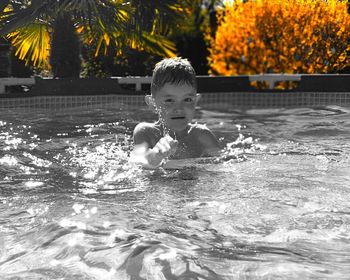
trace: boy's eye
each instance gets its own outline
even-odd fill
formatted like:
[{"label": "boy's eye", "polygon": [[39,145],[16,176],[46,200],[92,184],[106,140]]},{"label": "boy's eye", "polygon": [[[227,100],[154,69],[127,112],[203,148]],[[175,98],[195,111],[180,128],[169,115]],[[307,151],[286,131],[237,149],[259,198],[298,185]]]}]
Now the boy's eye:
[{"label": "boy's eye", "polygon": [[163,103],[167,105],[174,103],[174,100],[170,98],[163,100]]},{"label": "boy's eye", "polygon": [[183,100],[187,103],[191,103],[195,100],[193,98],[189,97],[187,98],[186,98]]}]

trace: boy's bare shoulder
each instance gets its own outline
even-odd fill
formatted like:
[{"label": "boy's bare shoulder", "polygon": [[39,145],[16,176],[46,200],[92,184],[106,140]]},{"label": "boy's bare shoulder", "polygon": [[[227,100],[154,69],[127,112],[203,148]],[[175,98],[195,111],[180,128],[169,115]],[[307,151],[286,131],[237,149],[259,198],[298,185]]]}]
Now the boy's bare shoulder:
[{"label": "boy's bare shoulder", "polygon": [[191,125],[191,132],[189,133],[193,133],[194,138],[201,143],[203,147],[211,149],[212,148],[218,148],[220,145],[214,134],[212,132],[205,124],[197,124],[197,123]]},{"label": "boy's bare shoulder", "polygon": [[138,124],[137,124],[134,129],[134,134],[141,133],[146,133],[151,132],[156,130],[155,124],[153,123],[142,122]]},{"label": "boy's bare shoulder", "polygon": [[148,145],[153,147],[155,144],[160,135],[159,130],[155,125],[154,123],[140,122],[142,123],[137,124],[133,132],[133,139],[135,144],[148,143]]},{"label": "boy's bare shoulder", "polygon": [[195,124],[191,124],[191,127],[190,132],[193,133],[200,135],[204,134],[211,133],[210,129],[205,125],[207,124],[203,124],[193,123]]}]

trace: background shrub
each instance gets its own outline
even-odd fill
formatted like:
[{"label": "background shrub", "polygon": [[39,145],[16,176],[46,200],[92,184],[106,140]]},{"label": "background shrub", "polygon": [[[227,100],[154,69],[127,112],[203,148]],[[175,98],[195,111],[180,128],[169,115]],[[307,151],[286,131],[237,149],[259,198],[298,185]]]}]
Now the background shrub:
[{"label": "background shrub", "polygon": [[335,73],[350,65],[350,16],[347,11],[347,1],[331,0],[255,0],[253,1],[227,1],[225,6],[218,13],[218,26],[214,37],[208,35],[210,53],[208,58],[211,74],[229,75],[269,73]]}]

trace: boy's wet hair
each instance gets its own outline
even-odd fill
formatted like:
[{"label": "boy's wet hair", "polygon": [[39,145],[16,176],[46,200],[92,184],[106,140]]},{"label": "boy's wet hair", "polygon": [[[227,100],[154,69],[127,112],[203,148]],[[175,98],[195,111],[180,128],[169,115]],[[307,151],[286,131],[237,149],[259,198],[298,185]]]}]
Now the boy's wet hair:
[{"label": "boy's wet hair", "polygon": [[181,85],[186,84],[191,86],[197,89],[196,73],[194,69],[188,60],[180,57],[175,57],[173,58],[167,58],[162,60],[156,64],[153,71],[151,87],[151,91],[152,95],[153,95],[167,83],[177,85]]}]

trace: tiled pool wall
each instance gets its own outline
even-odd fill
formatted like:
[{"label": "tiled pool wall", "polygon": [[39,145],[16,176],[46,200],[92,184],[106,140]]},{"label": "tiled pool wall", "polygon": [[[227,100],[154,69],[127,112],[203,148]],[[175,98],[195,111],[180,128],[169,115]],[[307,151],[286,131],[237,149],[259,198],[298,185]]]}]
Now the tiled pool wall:
[{"label": "tiled pool wall", "polygon": [[[334,105],[350,107],[350,74],[337,75],[282,75],[264,75],[224,77],[197,76],[198,92],[202,94],[199,106],[205,109],[255,108],[274,108],[283,107],[287,108],[300,107],[312,107]],[[19,108],[25,110],[39,109],[53,111],[60,111],[88,108],[116,108],[125,106],[140,107],[145,106],[144,97],[149,91],[149,77],[146,78],[148,84],[142,84],[142,92],[131,88],[129,84],[125,89],[120,83],[120,79],[46,79],[36,78],[35,85],[26,93],[9,93],[0,95],[0,110]],[[252,78],[257,79],[263,78],[270,79],[293,79],[298,81],[297,87],[292,90],[259,90],[251,86]],[[146,80],[142,77],[135,77],[135,81],[139,83]]]},{"label": "tiled pool wall", "polygon": [[[350,92],[251,92],[246,92],[242,93],[236,92],[224,92],[216,93],[203,93],[198,107],[205,109],[219,109],[242,108],[279,108],[312,107],[334,105],[350,107]],[[24,110],[40,109],[54,111],[58,111],[81,108],[81,109],[96,108],[140,107],[146,107],[143,95],[78,95],[74,96],[41,96],[14,98],[0,98],[0,109],[16,109],[20,108]]]}]

